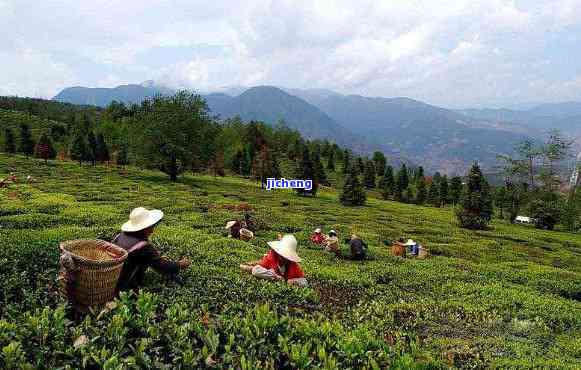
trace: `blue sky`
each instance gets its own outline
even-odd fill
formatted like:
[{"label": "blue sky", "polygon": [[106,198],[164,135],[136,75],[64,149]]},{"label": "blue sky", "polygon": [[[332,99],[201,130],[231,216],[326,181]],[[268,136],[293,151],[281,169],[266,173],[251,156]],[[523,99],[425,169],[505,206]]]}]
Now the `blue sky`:
[{"label": "blue sky", "polygon": [[209,91],[229,86],[275,85],[293,88],[328,88],[339,92],[375,96],[405,96],[449,107],[486,106],[510,106],[521,103],[581,100],[581,0],[510,1],[500,0],[474,1],[450,0],[431,1],[371,0],[347,1],[254,0],[240,1],[155,0],[143,1],[125,0],[59,1],[0,0],[0,31],[4,37],[0,47],[0,95],[51,97],[67,86],[108,87],[151,80],[170,87]]}]

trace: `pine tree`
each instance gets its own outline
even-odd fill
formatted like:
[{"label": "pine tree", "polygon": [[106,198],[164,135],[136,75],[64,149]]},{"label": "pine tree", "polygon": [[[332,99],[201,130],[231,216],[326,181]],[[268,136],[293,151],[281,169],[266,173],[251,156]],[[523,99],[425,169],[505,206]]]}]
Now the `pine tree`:
[{"label": "pine tree", "polygon": [[225,176],[224,165],[224,154],[223,150],[219,149],[221,150],[217,150],[212,161],[212,167],[214,174],[214,176],[221,176],[221,177]]},{"label": "pine tree", "polygon": [[314,153],[313,158],[313,162],[315,173],[315,178],[317,179],[318,183],[326,186],[330,185],[323,165],[321,159],[318,149]]},{"label": "pine tree", "polygon": [[330,155],[331,147],[331,146],[328,140],[326,139],[325,139],[322,146],[321,153],[322,157],[327,157]]},{"label": "pine tree", "polygon": [[416,186],[417,190],[416,199],[416,203],[422,205],[420,204],[424,204],[427,198],[427,191],[425,178],[426,177],[422,176],[418,178]]},{"label": "pine tree", "polygon": [[462,193],[462,180],[461,178],[456,176],[451,179],[449,190],[449,198],[451,203],[455,205],[459,203]]},{"label": "pine tree", "polygon": [[364,184],[367,189],[372,189],[376,187],[376,172],[375,167],[373,161],[369,160],[368,160],[365,166],[364,179]]},{"label": "pine tree", "polygon": [[241,164],[242,174],[244,176],[250,176],[252,169],[252,160],[249,152],[247,148],[245,147],[243,151],[243,155]]},{"label": "pine tree", "polygon": [[376,151],[373,155],[373,160],[372,158],[376,171],[376,175],[379,176],[383,176],[385,172],[386,166],[387,161],[385,156],[382,152]]},{"label": "pine tree", "polygon": [[302,157],[297,167],[297,178],[304,180],[312,180],[312,190],[298,189],[297,190],[298,195],[303,195],[310,194],[315,196],[318,189],[318,179],[316,178],[315,167],[311,157],[309,149],[307,145],[303,145],[303,150]]},{"label": "pine tree", "polygon": [[436,172],[432,178],[432,183],[436,185],[438,188],[440,185],[441,180],[442,178],[442,174],[441,176],[440,172]]},{"label": "pine tree", "polygon": [[425,179],[424,168],[421,166],[419,166],[416,171],[415,176],[415,182],[418,182],[422,177],[424,180],[425,183]]},{"label": "pine tree", "polygon": [[409,184],[409,180],[407,166],[403,164],[398,172],[395,186],[394,197],[396,200],[401,201],[403,196],[403,193],[407,188]]},{"label": "pine tree", "polygon": [[440,199],[442,206],[448,205],[449,201],[449,188],[448,179],[446,175],[445,175],[441,178],[439,187]]},{"label": "pine tree", "polygon": [[97,141],[93,131],[89,131],[87,137],[86,157],[85,159],[90,162],[91,162],[93,166],[97,163],[96,162]]},{"label": "pine tree", "polygon": [[97,136],[96,141],[96,148],[95,152],[96,156],[96,160],[100,162],[107,162],[110,160],[110,156],[109,149],[105,140],[104,135],[101,133]]},{"label": "pine tree", "polygon": [[242,175],[243,171],[242,167],[244,159],[244,154],[242,150],[238,149],[232,160],[232,163],[231,168],[234,173],[240,175]]},{"label": "pine tree", "polygon": [[28,124],[22,124],[20,127],[20,141],[19,152],[25,154],[27,158],[34,153],[34,143],[32,139],[30,130]]},{"label": "pine tree", "polygon": [[428,203],[433,206],[439,207],[441,203],[440,199],[440,195],[438,183],[432,182],[429,187],[428,192]]},{"label": "pine tree", "polygon": [[265,144],[260,147],[257,155],[255,157],[257,162],[256,165],[257,171],[254,172],[254,178],[260,181],[262,187],[266,187],[266,179],[268,176],[268,171],[270,164],[270,153],[266,144]]},{"label": "pine tree", "polygon": [[41,158],[45,160],[45,163],[48,162],[48,159],[54,159],[56,156],[56,151],[53,146],[52,142],[46,133],[43,133],[39,139],[39,140],[35,147],[35,157]]},{"label": "pine tree", "polygon": [[270,159],[271,157],[270,164],[268,173],[268,177],[273,178],[281,178],[282,176],[276,151],[273,151],[271,154]]},{"label": "pine tree", "polygon": [[85,137],[82,133],[78,132],[75,136],[73,140],[72,146],[70,150],[70,155],[73,160],[78,160],[80,165],[82,165],[82,162],[87,159],[87,145]]},{"label": "pine tree", "polygon": [[457,216],[460,223],[461,227],[472,229],[482,229],[486,228],[491,219],[493,211],[493,205],[491,196],[489,186],[480,169],[476,162],[472,167],[469,174],[465,193],[462,198],[462,208],[457,212]]},{"label": "pine tree", "polygon": [[340,201],[343,205],[348,206],[360,206],[365,204],[366,200],[366,196],[364,188],[360,182],[355,169],[353,167],[346,177],[340,197]]},{"label": "pine tree", "polygon": [[343,161],[343,152],[340,148],[336,143],[333,143],[332,148],[332,149],[335,154],[334,154],[336,162],[337,161]]},{"label": "pine tree", "polygon": [[128,146],[126,143],[122,143],[117,154],[117,158],[116,163],[119,166],[123,168],[129,163],[128,156]]},{"label": "pine tree", "polygon": [[343,174],[345,174],[349,173],[351,165],[351,155],[349,150],[347,149],[345,149],[343,153],[343,165],[342,170]]},{"label": "pine tree", "polygon": [[357,169],[359,174],[363,174],[365,171],[365,164],[362,157],[358,157],[357,160],[356,165],[357,163]]},{"label": "pine tree", "polygon": [[335,170],[335,151],[330,149],[327,162],[327,169],[330,171],[334,172]]},{"label": "pine tree", "polygon": [[387,166],[384,174],[380,182],[379,186],[382,192],[383,198],[387,200],[394,194],[395,190],[395,182],[393,170],[393,166]]},{"label": "pine tree", "polygon": [[10,128],[6,128],[4,132],[4,137],[5,135],[4,141],[4,149],[6,153],[12,154],[16,152],[16,148],[14,135],[12,130]]}]

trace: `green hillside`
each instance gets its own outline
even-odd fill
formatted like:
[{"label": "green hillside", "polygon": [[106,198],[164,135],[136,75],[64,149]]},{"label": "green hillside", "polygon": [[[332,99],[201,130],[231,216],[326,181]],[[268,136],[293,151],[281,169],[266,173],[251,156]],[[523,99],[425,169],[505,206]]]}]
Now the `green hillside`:
[{"label": "green hillside", "polygon": [[[165,174],[128,168],[124,173],[112,167],[80,165],[68,162],[44,162],[0,155],[0,179],[13,167],[22,178],[31,173],[38,182],[0,189],[0,332],[0,369],[28,363],[31,368],[203,368],[444,368],[525,367],[580,368],[581,362],[581,235],[546,231],[495,221],[489,231],[472,232],[457,227],[452,208],[428,208],[370,198],[365,208],[342,208],[334,191],[322,189],[316,198],[302,198],[285,191],[262,192],[256,183],[240,178],[184,175],[177,183],[170,182]],[[133,207],[161,208],[167,216],[154,235],[154,243],[169,257],[188,256],[193,264],[182,276],[181,282],[171,281],[148,271],[145,287],[138,296],[122,296],[115,307],[74,322],[67,319],[62,304],[53,291],[61,241],[82,238],[113,238]],[[310,288],[303,289],[259,280],[239,272],[239,263],[259,258],[279,232],[295,234]],[[309,233],[317,226],[339,230],[341,239],[355,231],[370,244],[371,259],[363,262],[341,261],[308,244]],[[258,224],[257,238],[248,243],[224,237],[224,223],[241,215],[230,209],[241,203],[248,203]],[[396,259],[380,241],[404,236],[418,239],[434,256],[426,260]]]},{"label": "green hillside", "polygon": [[21,124],[27,124],[31,129],[32,134],[35,140],[44,132],[53,129],[53,130],[65,132],[66,130],[66,125],[60,122],[47,119],[34,115],[22,112],[0,109],[0,130],[7,128],[11,128],[17,138],[19,134],[19,128]]}]

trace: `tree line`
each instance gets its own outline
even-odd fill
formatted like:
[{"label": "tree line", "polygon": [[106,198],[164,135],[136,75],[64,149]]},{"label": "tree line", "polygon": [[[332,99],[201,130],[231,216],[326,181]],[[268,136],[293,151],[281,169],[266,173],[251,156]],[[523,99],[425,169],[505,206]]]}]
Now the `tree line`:
[{"label": "tree line", "polygon": [[[197,95],[183,91],[171,96],[157,96],[129,106],[123,103],[113,102],[106,108],[84,107],[36,99],[0,98],[0,109],[9,109],[37,115],[56,122],[34,139],[28,124],[21,124],[17,130],[7,127],[3,131],[5,152],[36,156],[43,159],[68,158],[82,163],[115,163],[120,166],[131,164],[141,167],[162,170],[173,182],[185,171],[223,176],[228,172],[266,183],[266,178],[288,176],[313,180],[313,190],[297,190],[298,194],[315,196],[320,186],[331,186],[330,174],[341,189],[339,201],[346,206],[365,205],[368,191],[376,191],[383,199],[437,207],[458,206],[457,215],[461,225],[471,228],[485,228],[496,210],[499,216],[512,222],[522,210],[544,222],[543,227],[552,228],[561,218],[563,205],[555,206],[563,199],[558,190],[560,184],[556,171],[558,162],[566,156],[572,144],[553,131],[542,146],[528,140],[517,145],[514,157],[500,156],[506,178],[504,186],[491,187],[476,163],[466,177],[448,177],[437,172],[431,176],[426,175],[422,166],[410,167],[405,164],[395,168],[381,152],[375,152],[370,158],[360,156],[327,140],[308,140],[281,121],[274,125],[254,121],[244,122],[238,117],[222,120],[212,115],[203,99]],[[579,203],[574,196],[568,205]]]}]

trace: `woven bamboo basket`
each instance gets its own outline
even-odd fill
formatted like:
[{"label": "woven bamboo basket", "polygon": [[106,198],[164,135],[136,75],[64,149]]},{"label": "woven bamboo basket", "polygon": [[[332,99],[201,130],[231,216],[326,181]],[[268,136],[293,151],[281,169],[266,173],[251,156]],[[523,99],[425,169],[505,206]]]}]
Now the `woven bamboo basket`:
[{"label": "woven bamboo basket", "polygon": [[406,247],[403,245],[397,244],[393,244],[391,248],[392,255],[394,256],[405,257],[406,255]]},{"label": "woven bamboo basket", "polygon": [[75,240],[64,242],[60,244],[61,253],[69,253],[74,261],[74,279],[72,293],[73,297],[69,297],[76,305],[89,306],[102,305],[114,299],[117,284],[124,262],[128,255],[125,250],[113,244],[100,240]]},{"label": "woven bamboo basket", "polygon": [[422,248],[419,249],[418,258],[420,259],[424,259],[429,257],[429,250],[426,249],[422,247]]},{"label": "woven bamboo basket", "polygon": [[240,239],[244,241],[248,241],[252,239],[253,239],[254,235],[252,231],[251,231],[247,229],[243,228],[241,229],[240,230]]}]

